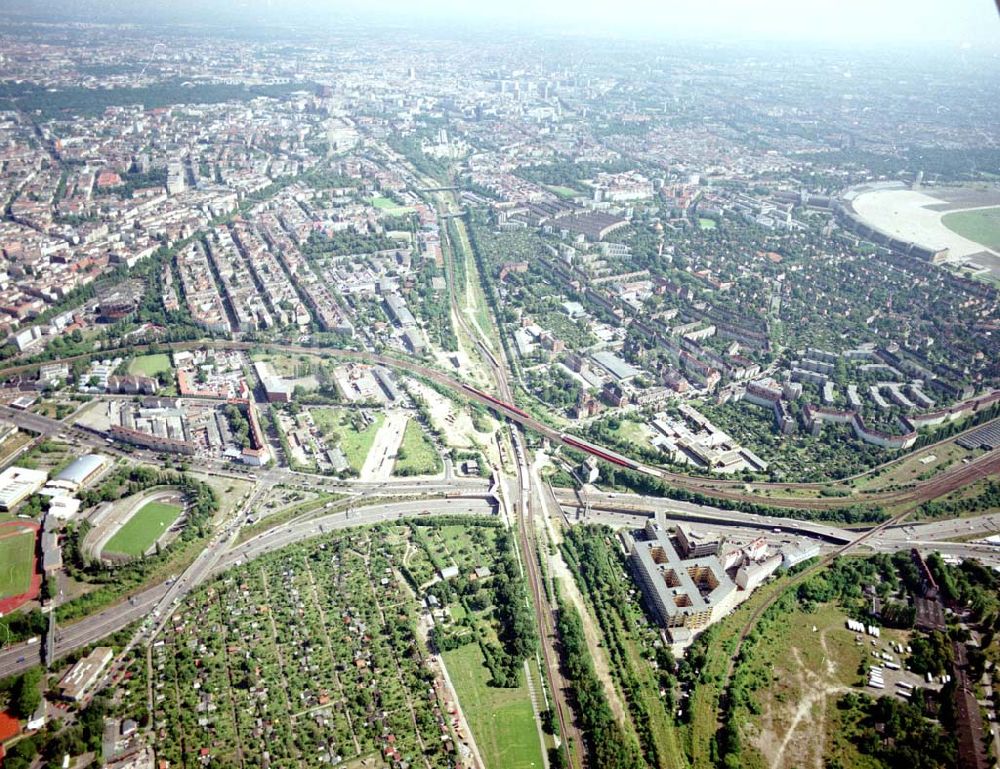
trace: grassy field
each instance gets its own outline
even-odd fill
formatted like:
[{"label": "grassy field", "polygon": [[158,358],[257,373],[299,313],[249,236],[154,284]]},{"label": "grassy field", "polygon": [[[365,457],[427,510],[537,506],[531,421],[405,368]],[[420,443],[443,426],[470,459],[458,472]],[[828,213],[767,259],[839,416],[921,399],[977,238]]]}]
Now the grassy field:
[{"label": "grassy field", "polygon": [[701,229],[706,230],[712,230],[717,228],[717,224],[714,220],[706,218],[699,218],[698,222]]},{"label": "grassy field", "polygon": [[128,366],[128,373],[134,375],[140,375],[152,377],[162,372],[169,372],[172,368],[168,355],[163,353],[140,356],[131,360]]},{"label": "grassy field", "polygon": [[5,460],[27,444],[31,442],[32,435],[19,431],[17,434],[10,437],[0,445],[0,462]]},{"label": "grassy field", "polygon": [[0,531],[0,599],[21,594],[30,588],[35,547],[35,534],[34,530],[17,532],[14,526],[5,526]]},{"label": "grassy field", "polygon": [[[798,608],[783,618],[781,624],[760,641],[753,655],[753,678],[773,682],[752,695],[760,704],[759,713],[751,718],[744,734],[763,756],[766,764],[787,767],[809,764],[827,753],[828,745],[838,730],[837,701],[844,690],[856,685],[860,679],[858,668],[868,650],[854,644],[854,635],[844,628],[844,612],[833,604],[823,604],[810,614]],[[797,717],[800,705],[808,705],[811,718]],[[838,751],[842,761],[852,757],[846,746]]]},{"label": "grassy field", "polygon": [[979,210],[949,213],[942,217],[942,223],[948,228],[962,236],[995,250],[1000,250],[1000,207]]},{"label": "grassy field", "polygon": [[280,376],[292,378],[302,377],[314,373],[319,366],[319,359],[309,355],[293,355],[274,353],[255,353],[251,355],[251,360],[255,362],[260,361],[269,363],[275,373]]},{"label": "grassy field", "polygon": [[413,209],[405,206],[401,206],[392,199],[382,196],[377,196],[372,198],[371,203],[375,208],[386,211],[389,215],[398,216],[412,213]]},{"label": "grassy field", "polygon": [[557,185],[547,185],[546,188],[561,198],[566,199],[574,197],[581,194],[580,192],[569,187]]},{"label": "grassy field", "polygon": [[542,762],[541,746],[527,687],[523,685],[516,689],[487,687],[489,676],[478,644],[472,643],[444,654],[445,663],[487,769],[540,769]]},{"label": "grassy field", "polygon": [[[374,420],[362,430],[356,430],[350,419],[352,412],[343,409],[327,408],[311,409],[313,420],[331,446],[339,444],[352,468],[359,472],[373,444],[376,434],[384,421],[384,414],[380,412],[374,413]],[[339,440],[332,440],[335,434]]]},{"label": "grassy field", "polygon": [[162,534],[176,519],[181,512],[181,506],[154,501],[144,505],[120,528],[104,547],[106,553],[118,553],[131,556],[142,556]]},{"label": "grassy field", "polygon": [[651,435],[647,427],[643,424],[629,420],[621,420],[619,428],[614,432],[619,439],[634,446],[648,448]]},{"label": "grassy field", "polygon": [[393,475],[407,476],[436,474],[443,469],[441,459],[434,446],[424,433],[420,425],[415,420],[411,419],[407,422],[398,456],[393,471]]},{"label": "grassy field", "polygon": [[495,343],[493,340],[498,338],[493,328],[492,319],[482,288],[478,268],[468,236],[467,228],[464,221],[459,218],[456,222],[456,231],[466,267],[465,307],[471,303],[474,308],[473,319],[485,338],[484,341],[488,347],[493,347]]},{"label": "grassy field", "polygon": [[[916,452],[878,474],[865,476],[854,483],[858,490],[875,489],[896,484],[910,483],[927,479],[955,465],[964,459],[975,456],[976,452],[959,447],[953,440],[939,446]],[[925,462],[920,460],[927,460],[930,456],[934,458]]]},{"label": "grassy field", "polygon": [[711,741],[718,727],[719,699],[722,693],[721,688],[729,663],[732,658],[740,631],[753,612],[770,597],[786,587],[788,579],[779,577],[775,582],[759,589],[733,613],[707,631],[713,633],[714,638],[706,656],[700,677],[705,683],[696,687],[687,705],[690,711],[689,722],[685,728],[686,734],[687,752],[692,758],[692,766],[696,769],[713,769],[714,764],[711,758]]}]

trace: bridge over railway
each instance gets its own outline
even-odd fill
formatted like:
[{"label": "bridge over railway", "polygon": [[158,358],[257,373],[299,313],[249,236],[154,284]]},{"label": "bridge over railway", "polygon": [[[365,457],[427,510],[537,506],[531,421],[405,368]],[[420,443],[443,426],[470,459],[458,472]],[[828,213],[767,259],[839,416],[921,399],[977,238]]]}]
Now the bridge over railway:
[{"label": "bridge over railway", "polygon": [[[253,343],[225,340],[204,339],[105,349],[100,351],[61,358],[60,362],[71,363],[120,353],[131,355],[153,351],[183,350],[198,346],[216,349],[274,352],[298,355],[308,355],[382,365],[426,378],[461,396],[487,406],[499,414],[557,444],[584,451],[612,463],[661,480],[673,487],[734,503],[747,503],[777,508],[818,511],[845,508],[859,504],[880,505],[916,504],[942,496],[971,482],[1000,471],[1000,449],[990,451],[965,464],[961,464],[929,479],[898,487],[856,495],[821,497],[783,497],[787,489],[835,488],[839,484],[753,483],[750,492],[741,480],[688,475],[650,466],[551,426],[510,403],[477,390],[441,370],[409,358],[356,350],[273,343]],[[0,366],[0,379],[36,371],[40,366],[53,360]]]}]

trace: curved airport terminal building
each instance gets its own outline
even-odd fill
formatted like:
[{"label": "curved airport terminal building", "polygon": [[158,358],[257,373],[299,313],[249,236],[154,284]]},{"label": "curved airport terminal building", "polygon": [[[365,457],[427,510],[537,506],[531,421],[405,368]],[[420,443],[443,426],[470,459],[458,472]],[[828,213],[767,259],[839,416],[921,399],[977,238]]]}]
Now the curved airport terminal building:
[{"label": "curved airport terminal building", "polygon": [[[950,255],[950,247],[938,239],[932,229],[921,223],[906,222],[906,212],[888,211],[886,206],[874,198],[889,198],[883,193],[897,193],[925,197],[922,193],[910,189],[902,182],[880,182],[851,187],[837,201],[835,212],[838,222],[847,229],[865,239],[896,252],[934,263],[946,262]],[[891,218],[897,222],[891,227],[886,223]],[[913,203],[908,201],[907,208],[914,208]]]}]

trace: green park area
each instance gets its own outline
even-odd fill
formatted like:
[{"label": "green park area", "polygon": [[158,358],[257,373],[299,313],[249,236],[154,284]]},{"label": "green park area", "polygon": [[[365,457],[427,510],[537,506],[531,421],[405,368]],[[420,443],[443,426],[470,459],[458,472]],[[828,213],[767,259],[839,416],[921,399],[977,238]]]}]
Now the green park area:
[{"label": "green park area", "polygon": [[523,682],[518,688],[503,688],[486,685],[490,678],[479,644],[471,643],[443,654],[451,680],[456,688],[463,712],[466,716],[487,769],[536,769],[542,766],[541,745],[528,691]]},{"label": "green park area", "polygon": [[698,222],[699,226],[702,230],[713,230],[717,228],[717,224],[715,220],[707,218],[699,218]]},{"label": "green park area", "polygon": [[131,360],[128,366],[128,373],[132,375],[137,375],[154,377],[163,372],[169,372],[173,369],[168,355],[163,353],[146,355],[137,357]]},{"label": "green park area", "polygon": [[398,451],[393,473],[400,476],[430,475],[442,471],[442,462],[434,446],[416,421],[411,419],[407,422],[402,442]]},{"label": "green park area", "polygon": [[994,250],[1000,250],[1000,207],[956,212],[947,214],[942,217],[942,223],[949,229],[960,235]]},{"label": "green park area", "polygon": [[623,442],[635,446],[644,447],[648,447],[651,435],[649,430],[644,424],[629,420],[621,420],[615,432],[616,436]]},{"label": "green park area", "polygon": [[555,185],[548,185],[545,187],[559,197],[565,199],[569,199],[581,194],[580,192],[567,186]]},{"label": "green park area", "polygon": [[0,599],[23,594],[30,588],[34,559],[36,532],[32,529],[5,526],[0,529]]},{"label": "green park area", "polygon": [[360,471],[374,442],[375,437],[385,418],[384,413],[330,408],[317,408],[311,410],[312,417],[325,442],[331,447],[339,445],[350,465],[356,471]]},{"label": "green park area", "polygon": [[116,532],[104,547],[105,553],[120,554],[136,557],[143,555],[178,517],[182,511],[179,505],[153,501],[145,504]]},{"label": "green park area", "polygon": [[399,216],[411,213],[413,209],[409,207],[400,205],[395,201],[390,198],[382,196],[374,196],[371,202],[375,208],[386,211],[390,215],[395,216]]}]

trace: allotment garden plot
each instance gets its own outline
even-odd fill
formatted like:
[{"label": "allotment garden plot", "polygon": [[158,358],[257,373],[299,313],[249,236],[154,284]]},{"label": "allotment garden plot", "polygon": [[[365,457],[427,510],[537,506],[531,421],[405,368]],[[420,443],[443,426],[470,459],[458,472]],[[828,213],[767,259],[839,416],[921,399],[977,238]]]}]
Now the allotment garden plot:
[{"label": "allotment garden plot", "polygon": [[430,559],[414,528],[403,526],[358,529],[289,548],[226,573],[188,598],[152,650],[154,710],[158,756],[176,767],[194,767],[208,758],[213,766],[292,767],[339,764],[380,766],[445,767],[455,763],[456,740],[439,680],[428,664],[424,636],[429,618],[419,612],[411,573],[404,580],[404,562],[419,552],[424,563]]}]

